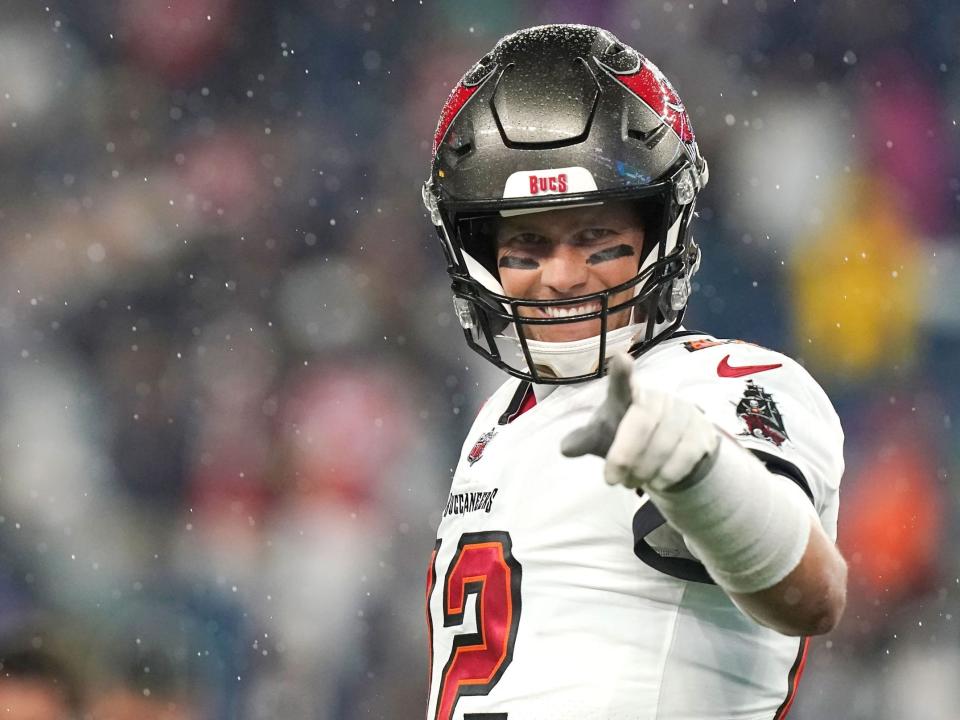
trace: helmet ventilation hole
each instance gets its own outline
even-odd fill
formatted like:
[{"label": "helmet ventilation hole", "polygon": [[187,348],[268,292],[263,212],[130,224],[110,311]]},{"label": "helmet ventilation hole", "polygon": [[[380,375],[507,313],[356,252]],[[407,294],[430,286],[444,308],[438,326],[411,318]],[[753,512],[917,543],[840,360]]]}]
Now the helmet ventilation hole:
[{"label": "helmet ventilation hole", "polygon": [[631,128],[627,130],[627,136],[641,142],[647,147],[651,149],[657,145],[665,137],[668,127],[664,124],[660,124],[646,132]]}]

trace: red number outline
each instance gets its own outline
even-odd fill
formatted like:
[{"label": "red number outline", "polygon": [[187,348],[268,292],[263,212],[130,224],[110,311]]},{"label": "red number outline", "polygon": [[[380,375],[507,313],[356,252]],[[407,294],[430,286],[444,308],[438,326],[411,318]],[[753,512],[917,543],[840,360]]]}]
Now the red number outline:
[{"label": "red number outline", "polygon": [[431,556],[428,568],[426,594],[426,613],[428,644],[427,699],[428,703],[431,696],[431,688],[433,669],[433,632],[432,615],[430,607],[430,601],[436,582],[437,577],[436,572],[436,558],[442,543],[442,539],[437,539]]},{"label": "red number outline", "polygon": [[[450,720],[460,697],[467,695],[486,695],[493,689],[512,660],[521,612],[521,593],[522,567],[512,554],[512,543],[509,533],[501,531],[487,531],[463,534],[445,575],[442,598],[443,602],[444,628],[463,624],[467,597],[474,594],[477,632],[455,636],[449,657],[441,674],[434,720]],[[489,654],[488,642],[496,643],[492,650],[500,653],[484,676],[457,677],[458,666],[475,664]],[[431,591],[435,583],[436,573],[432,563],[428,583]],[[479,564],[477,568],[470,567],[471,563]]]}]

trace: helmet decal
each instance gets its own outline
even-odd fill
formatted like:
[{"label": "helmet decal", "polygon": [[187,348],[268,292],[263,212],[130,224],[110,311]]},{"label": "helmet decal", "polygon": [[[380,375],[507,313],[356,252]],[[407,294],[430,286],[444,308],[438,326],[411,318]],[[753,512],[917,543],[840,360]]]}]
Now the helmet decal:
[{"label": "helmet decal", "polygon": [[590,192],[597,190],[597,185],[591,173],[585,168],[579,167],[564,168],[514,172],[507,179],[503,193],[503,198],[529,197],[543,195]]},{"label": "helmet decal", "polygon": [[636,95],[661,117],[663,121],[673,129],[681,140],[686,143],[694,142],[694,134],[685,107],[672,85],[663,73],[651,62],[642,56],[638,68],[628,73],[620,73],[608,68],[612,76]]},{"label": "helmet decal", "polygon": [[467,86],[461,82],[454,87],[443,106],[434,138],[432,152],[435,157],[438,148],[452,122],[462,108],[481,85]]},{"label": "helmet decal", "polygon": [[496,64],[491,62],[491,57],[487,55],[475,64],[452,90],[443,106],[437,128],[435,132],[432,154],[436,156],[437,150],[451,124],[459,112],[470,98],[490,75],[496,67]]}]

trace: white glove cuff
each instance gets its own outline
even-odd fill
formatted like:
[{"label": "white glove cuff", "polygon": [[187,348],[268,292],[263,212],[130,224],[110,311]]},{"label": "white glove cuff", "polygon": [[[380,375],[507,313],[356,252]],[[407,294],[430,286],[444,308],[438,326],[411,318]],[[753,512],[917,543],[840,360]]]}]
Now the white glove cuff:
[{"label": "white glove cuff", "polygon": [[799,563],[805,551],[813,521],[820,521],[803,490],[787,478],[770,473],[763,463],[729,437],[722,436],[712,464],[708,460],[695,469],[691,478],[665,490],[646,488],[653,501],[669,523],[683,535],[690,550],[703,564],[712,578],[728,592],[751,593],[771,587],[788,575]]}]

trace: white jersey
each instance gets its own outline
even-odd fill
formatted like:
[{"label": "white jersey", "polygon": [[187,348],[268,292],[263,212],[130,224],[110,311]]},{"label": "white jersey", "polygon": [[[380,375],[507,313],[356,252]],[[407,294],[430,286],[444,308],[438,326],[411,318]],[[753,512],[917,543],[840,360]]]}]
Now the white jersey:
[{"label": "white jersey", "polygon": [[[484,404],[466,440],[442,517],[428,575],[427,613],[431,638],[429,720],[769,720],[786,715],[806,656],[806,640],[784,636],[751,620],[717,587],[645,495],[603,482],[603,459],[591,456],[569,459],[560,454],[561,438],[586,423],[608,392],[605,379],[555,388],[531,408],[530,386],[514,378],[506,383]],[[673,393],[697,405],[718,426],[764,460],[771,471],[770,482],[798,482],[814,503],[826,532],[835,539],[843,438],[839,420],[823,391],[801,366],[786,356],[754,345],[681,331],[636,360],[633,382]]]}]

